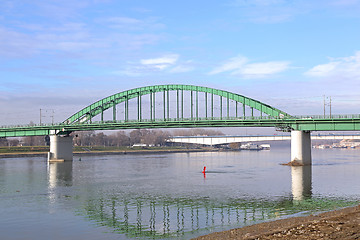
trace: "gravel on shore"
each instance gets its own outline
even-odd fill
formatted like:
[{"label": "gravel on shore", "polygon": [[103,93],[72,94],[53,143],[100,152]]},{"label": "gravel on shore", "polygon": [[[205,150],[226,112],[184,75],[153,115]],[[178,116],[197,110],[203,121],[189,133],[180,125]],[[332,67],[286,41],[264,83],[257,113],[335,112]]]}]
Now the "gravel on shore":
[{"label": "gravel on shore", "polygon": [[317,215],[313,215],[302,217],[297,217],[262,223],[241,228],[220,232],[218,232],[196,238],[196,240],[233,239],[242,239],[247,240],[254,239],[258,240],[269,239],[320,239],[360,239],[360,205],[357,206],[346,208],[334,211],[322,213]]}]

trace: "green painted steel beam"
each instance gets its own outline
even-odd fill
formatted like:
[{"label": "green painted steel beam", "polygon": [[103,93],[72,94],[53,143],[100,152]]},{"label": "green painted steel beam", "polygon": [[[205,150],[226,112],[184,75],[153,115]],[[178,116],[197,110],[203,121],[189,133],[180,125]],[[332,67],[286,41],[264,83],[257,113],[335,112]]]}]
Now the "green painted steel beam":
[{"label": "green painted steel beam", "polygon": [[76,131],[103,130],[130,129],[155,128],[183,128],[206,127],[274,127],[286,130],[319,131],[360,131],[360,117],[349,119],[344,118],[320,119],[280,119],[260,117],[234,118],[236,117],[226,118],[199,118],[198,120],[191,118],[180,120],[176,118],[172,119],[156,119],[152,121],[150,120],[141,119],[141,121],[121,121],[95,122],[84,124],[75,124],[69,125],[63,124],[44,126],[33,126],[0,128],[0,137],[10,137],[31,136],[55,134],[67,134]]},{"label": "green painted steel beam", "polygon": [[49,135],[53,133],[61,134],[65,133],[69,133],[68,132],[63,130],[65,126],[64,124],[59,124],[61,125],[38,126],[28,126],[16,127],[0,128],[0,137],[13,137],[34,136],[42,136]]},{"label": "green painted steel beam", "polygon": [[[113,104],[113,121],[116,121],[116,106],[117,105]],[[103,119],[102,120],[103,122]]]},{"label": "green painted steel beam", "polygon": [[177,90],[176,93],[176,104],[177,112],[176,110],[177,113],[176,115],[177,117],[178,120],[180,118],[179,113],[179,90]]},{"label": "green painted steel beam", "polygon": [[[67,133],[75,131],[96,130],[125,129],[150,128],[172,128],[195,127],[274,127],[286,130],[321,131],[360,131],[360,115],[331,116],[313,117],[300,116],[296,117],[256,100],[237,94],[222,90],[205,87],[189,85],[156,85],[132,89],[118,93],[102,99],[84,108],[70,117],[62,123],[49,126],[33,126],[0,128],[0,137],[34,136],[39,135],[47,135],[56,131],[56,134]],[[156,103],[155,98],[155,92],[163,92],[163,119],[156,119],[155,112]],[[142,119],[142,96],[150,94],[150,119]],[[137,99],[137,111],[138,115],[136,120],[129,119],[129,101],[132,99]],[[190,118],[184,118],[184,91],[190,92]],[[176,104],[175,108],[172,112],[176,112],[176,118],[170,118],[170,91],[176,91]],[[124,121],[116,121],[116,106],[123,102],[125,106],[125,114]],[[199,99],[198,94],[201,92],[205,93],[205,117],[199,116]],[[214,95],[219,96],[220,114],[219,118],[214,117]],[[113,109],[113,117],[112,121],[105,121],[103,112],[112,107]],[[235,101],[236,111],[236,117],[230,117],[230,100]],[[227,115],[223,117],[223,98],[226,98],[227,104]],[[243,107],[243,116],[238,119],[238,103],[241,103]],[[245,116],[245,107],[250,108],[251,116]],[[101,122],[94,122],[93,118],[100,114]],[[254,115],[254,109],[260,111],[260,117]],[[181,120],[180,117],[180,106],[179,91],[181,91]],[[207,94],[211,94],[211,102],[209,105]],[[208,117],[208,107],[210,104],[211,117]],[[194,114],[194,100],[196,105]],[[194,99],[194,91],[196,95]]]},{"label": "green painted steel beam", "polygon": [[193,91],[191,91],[190,94],[190,105],[191,117],[191,121],[193,118]]},{"label": "green painted steel beam", "polygon": [[170,117],[170,103],[169,94],[169,90],[165,91],[167,92],[167,119],[171,118]]},{"label": "green painted steel beam", "polygon": [[181,92],[181,119],[184,119],[184,94],[182,89]]},{"label": "green painted steel beam", "polygon": [[156,93],[155,92],[151,93],[153,94],[153,118],[155,121],[156,117]]},{"label": "green painted steel beam", "polygon": [[213,120],[214,116],[214,95],[212,92],[211,97],[211,117]]},{"label": "green painted steel beam", "polygon": [[222,118],[223,110],[223,100],[221,94],[220,96],[220,118]]},{"label": "green painted steel beam", "polygon": [[196,118],[198,121],[199,117],[199,105],[198,94],[198,90],[196,93]]},{"label": "green painted steel beam", "polygon": [[205,92],[205,117],[208,118],[208,101],[207,92]]},{"label": "green painted steel beam", "polygon": [[[123,102],[137,97],[140,95],[146,95],[152,92],[165,92],[174,91],[180,90],[185,91],[210,93],[218,96],[227,98],[227,99],[236,101],[263,112],[267,115],[274,117],[281,118],[291,118],[292,116],[278,109],[256,100],[238,94],[216,89],[205,87],[190,85],[156,85],[154,86],[149,86],[137,88],[121,92],[102,99],[84,108],[78,112],[74,114],[64,121],[64,123],[70,124],[78,122],[86,122],[95,116],[106,110],[115,104],[119,104]],[[169,104],[169,101],[166,103]]]}]

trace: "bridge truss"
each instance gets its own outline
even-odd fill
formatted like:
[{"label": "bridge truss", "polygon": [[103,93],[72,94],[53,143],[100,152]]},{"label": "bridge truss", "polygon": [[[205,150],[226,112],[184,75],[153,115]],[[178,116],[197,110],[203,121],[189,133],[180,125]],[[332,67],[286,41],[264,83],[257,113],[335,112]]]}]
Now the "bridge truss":
[{"label": "bridge truss", "polygon": [[254,99],[226,91],[205,87],[189,85],[156,85],[137,88],[117,93],[95,102],[77,112],[59,124],[28,126],[16,126],[0,128],[0,137],[9,137],[62,134],[66,135],[74,131],[128,129],[151,128],[180,128],[203,127],[274,127],[286,131],[294,130],[309,131],[333,131],[360,130],[360,115],[332,116],[293,116],[283,111]]}]

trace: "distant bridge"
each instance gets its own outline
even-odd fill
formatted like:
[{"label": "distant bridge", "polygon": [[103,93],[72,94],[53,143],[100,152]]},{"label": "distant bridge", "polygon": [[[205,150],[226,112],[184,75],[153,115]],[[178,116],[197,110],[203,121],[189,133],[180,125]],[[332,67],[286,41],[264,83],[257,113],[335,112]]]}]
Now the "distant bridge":
[{"label": "distant bridge", "polygon": [[[217,145],[233,143],[249,142],[264,141],[280,141],[291,140],[291,135],[256,135],[252,136],[175,136],[170,138],[167,142],[182,143],[188,143],[195,144],[208,145],[212,146]],[[311,140],[333,140],[354,139],[360,139],[360,135],[344,135],[332,134],[322,135],[316,134],[318,135],[311,135]]]}]

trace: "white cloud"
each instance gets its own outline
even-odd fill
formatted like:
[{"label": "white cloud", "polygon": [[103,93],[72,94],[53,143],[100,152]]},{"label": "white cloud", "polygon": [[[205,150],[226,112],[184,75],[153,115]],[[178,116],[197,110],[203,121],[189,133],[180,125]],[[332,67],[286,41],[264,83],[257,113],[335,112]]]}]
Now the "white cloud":
[{"label": "white cloud", "polygon": [[141,59],[140,62],[141,64],[146,66],[151,69],[163,70],[175,64],[177,61],[179,57],[179,55],[175,54],[169,54],[158,58],[146,59]]},{"label": "white cloud", "polygon": [[239,69],[248,61],[246,57],[241,56],[237,56],[228,60],[228,61],[220,66],[213,69],[209,74],[211,75],[220,73]]},{"label": "white cloud", "polygon": [[232,74],[239,74],[247,78],[260,78],[279,73],[284,71],[288,69],[290,63],[284,61],[280,62],[273,61],[271,62],[256,63],[243,65],[245,66]]},{"label": "white cloud", "polygon": [[246,57],[240,56],[232,58],[220,66],[213,69],[209,74],[212,75],[221,73],[228,72],[232,75],[238,75],[244,78],[264,78],[277,73],[283,72],[289,68],[290,63],[286,61],[273,61],[267,62],[251,63],[247,63],[250,61]]},{"label": "white cloud", "polygon": [[185,61],[178,61],[180,57],[178,54],[169,54],[156,58],[142,59],[137,62],[128,62],[126,66],[122,69],[118,71],[113,71],[112,74],[121,75],[133,76],[133,77],[145,75],[152,73],[162,72],[167,73],[182,73],[192,71],[194,68],[191,60]]},{"label": "white cloud", "polygon": [[315,66],[306,72],[304,74],[308,76],[317,77],[328,77],[337,76],[353,78],[360,77],[360,51],[357,51],[354,56],[338,58],[331,58],[329,62],[324,64],[322,64]]},{"label": "white cloud", "polygon": [[169,65],[173,64],[178,60],[179,56],[180,55],[174,54],[168,54],[170,55],[166,55],[158,58],[146,59],[144,59],[140,60],[141,64],[146,65],[156,65],[160,64]]},{"label": "white cloud", "polygon": [[[100,35],[89,30],[87,25],[79,23],[66,23],[55,27],[51,24],[22,24],[19,29],[12,29],[0,26],[0,56],[17,58],[30,57],[43,54],[50,56],[62,53],[72,53],[82,58],[93,54],[97,59],[103,54],[107,55],[103,58],[106,60],[114,55],[115,52],[121,52],[132,51],[140,49],[145,45],[153,44],[160,41],[162,35],[141,33],[111,33],[107,35]],[[22,28],[27,31],[22,31]]]},{"label": "white cloud", "polygon": [[[164,30],[165,25],[161,22],[161,18],[154,16],[143,17],[139,18],[132,15],[123,15],[116,13],[113,15],[107,15],[102,12],[95,16],[84,18],[85,14],[92,11],[99,5],[110,0],[82,0],[74,2],[70,0],[54,1],[44,1],[46,0],[18,2],[5,0],[0,7],[0,19],[4,18],[0,26],[0,57],[22,58],[39,57],[45,56],[50,58],[55,56],[58,60],[58,56],[82,59],[100,59],[110,62],[109,58],[121,58],[126,59],[125,54],[129,52],[134,55],[134,51],[141,49],[145,45],[150,45],[155,44],[165,37],[158,30]],[[31,12],[27,11],[31,8]]]},{"label": "white cloud", "polygon": [[306,75],[320,77],[326,76],[330,74],[336,70],[336,67],[341,63],[339,62],[330,62],[330,63],[318,65],[314,67],[305,73]]}]

